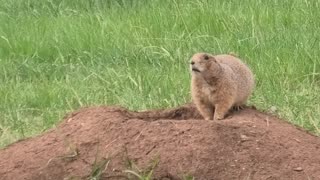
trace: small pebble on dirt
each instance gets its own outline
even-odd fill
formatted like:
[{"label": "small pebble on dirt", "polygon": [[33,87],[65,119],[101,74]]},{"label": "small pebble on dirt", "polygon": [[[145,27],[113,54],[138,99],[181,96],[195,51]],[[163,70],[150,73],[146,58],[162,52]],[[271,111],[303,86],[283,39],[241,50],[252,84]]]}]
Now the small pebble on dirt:
[{"label": "small pebble on dirt", "polygon": [[294,168],[294,171],[303,171],[303,168],[301,167],[298,167]]},{"label": "small pebble on dirt", "polygon": [[250,140],[249,139],[249,137],[243,134],[241,135],[240,136],[242,142]]}]

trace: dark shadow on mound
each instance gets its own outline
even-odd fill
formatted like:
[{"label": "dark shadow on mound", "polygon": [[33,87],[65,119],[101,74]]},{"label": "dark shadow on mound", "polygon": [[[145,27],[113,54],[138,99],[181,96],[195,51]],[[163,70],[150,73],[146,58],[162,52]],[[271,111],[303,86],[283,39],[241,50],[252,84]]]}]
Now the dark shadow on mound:
[{"label": "dark shadow on mound", "polygon": [[163,109],[144,111],[140,112],[134,111],[129,111],[123,112],[128,118],[133,119],[141,119],[147,121],[154,121],[162,119],[178,120],[197,119],[202,119],[202,116],[201,116],[193,103],[189,103],[175,108],[167,109]]},{"label": "dark shadow on mound", "polygon": [[[181,120],[196,119],[203,120],[203,118],[193,103],[188,103],[186,104],[175,108],[167,109],[163,109],[144,111],[140,112],[134,111],[123,111],[126,116],[131,119],[141,119],[147,121],[154,121],[163,119],[172,120]],[[239,113],[239,111],[233,110],[232,110],[226,115],[231,117]],[[249,107],[245,106],[245,109],[249,108],[256,109],[253,107]]]}]

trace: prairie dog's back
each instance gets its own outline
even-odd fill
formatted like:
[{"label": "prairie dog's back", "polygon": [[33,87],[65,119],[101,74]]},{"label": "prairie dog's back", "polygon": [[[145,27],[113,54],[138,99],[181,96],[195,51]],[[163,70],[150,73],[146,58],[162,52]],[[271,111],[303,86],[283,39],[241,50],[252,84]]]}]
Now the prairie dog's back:
[{"label": "prairie dog's back", "polygon": [[248,97],[251,93],[254,87],[254,79],[253,75],[251,71],[246,64],[245,64],[238,58],[234,56],[225,54],[221,54],[223,55],[218,55],[214,56],[218,63],[224,64],[230,67],[234,73],[234,78],[237,85],[237,94],[236,104],[240,104],[245,103]]}]

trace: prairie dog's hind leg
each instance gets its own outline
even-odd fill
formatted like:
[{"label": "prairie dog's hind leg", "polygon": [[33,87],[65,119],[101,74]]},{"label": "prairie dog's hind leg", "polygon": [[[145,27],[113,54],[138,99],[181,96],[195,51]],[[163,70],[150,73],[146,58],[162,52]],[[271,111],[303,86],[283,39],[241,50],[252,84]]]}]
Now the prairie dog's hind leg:
[{"label": "prairie dog's hind leg", "polygon": [[243,104],[241,105],[235,105],[231,108],[235,111],[239,111],[244,109],[245,107],[245,105]]}]

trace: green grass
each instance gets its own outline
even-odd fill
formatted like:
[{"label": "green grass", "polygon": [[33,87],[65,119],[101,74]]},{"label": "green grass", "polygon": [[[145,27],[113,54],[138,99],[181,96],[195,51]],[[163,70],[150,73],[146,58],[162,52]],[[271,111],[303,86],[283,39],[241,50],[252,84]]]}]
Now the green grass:
[{"label": "green grass", "polygon": [[138,110],[153,108],[177,106],[190,100],[190,76],[188,70],[188,62],[191,55],[199,50],[216,54],[235,52],[247,62],[253,71],[257,82],[255,91],[249,102],[266,111],[273,106],[277,108],[278,115],[315,133],[320,134],[320,20],[320,2],[311,0],[300,1],[296,0],[271,1],[253,0],[218,0],[214,1],[204,0],[82,0],[0,0],[0,148],[21,138],[37,134],[56,125],[65,113],[83,106],[102,105],[119,105]]}]

